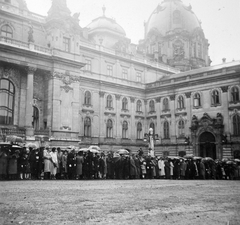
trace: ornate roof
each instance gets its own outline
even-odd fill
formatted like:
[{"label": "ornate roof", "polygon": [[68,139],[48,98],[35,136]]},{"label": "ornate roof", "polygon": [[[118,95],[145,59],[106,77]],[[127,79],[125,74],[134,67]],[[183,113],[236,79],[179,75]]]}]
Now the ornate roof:
[{"label": "ornate roof", "polygon": [[201,28],[201,23],[193,12],[192,9],[191,5],[187,6],[184,5],[181,0],[165,0],[159,5],[158,5],[149,18],[146,24],[145,25],[145,37],[146,37],[153,32],[161,36],[165,36],[169,34],[171,34],[172,31],[177,30],[182,30],[191,34],[197,29],[195,28]]}]

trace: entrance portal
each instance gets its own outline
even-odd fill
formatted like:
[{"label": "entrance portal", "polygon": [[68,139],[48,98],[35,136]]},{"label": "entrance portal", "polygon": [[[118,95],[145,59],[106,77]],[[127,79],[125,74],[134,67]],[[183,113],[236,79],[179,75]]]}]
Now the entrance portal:
[{"label": "entrance portal", "polygon": [[216,159],[216,149],[215,138],[213,134],[209,132],[205,132],[201,134],[199,138],[200,155],[202,157],[210,157],[214,159]]}]

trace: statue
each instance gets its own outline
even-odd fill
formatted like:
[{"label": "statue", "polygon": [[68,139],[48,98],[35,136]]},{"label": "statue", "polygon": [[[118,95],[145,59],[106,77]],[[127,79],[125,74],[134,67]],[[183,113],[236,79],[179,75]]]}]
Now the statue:
[{"label": "statue", "polygon": [[34,43],[33,32],[33,27],[31,23],[30,23],[29,27],[28,36],[28,42]]},{"label": "statue", "polygon": [[223,117],[221,113],[217,113],[217,124],[223,124]]},{"label": "statue", "polygon": [[192,126],[196,128],[198,125],[198,120],[196,116],[194,115],[193,114],[192,121]]}]

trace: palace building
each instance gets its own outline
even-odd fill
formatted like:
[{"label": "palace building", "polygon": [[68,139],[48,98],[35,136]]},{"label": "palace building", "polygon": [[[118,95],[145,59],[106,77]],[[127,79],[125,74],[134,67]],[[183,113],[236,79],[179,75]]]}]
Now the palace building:
[{"label": "palace building", "polygon": [[171,156],[191,154],[216,158],[240,157],[240,61],[226,62],[211,67],[211,60],[208,54],[209,43],[205,36],[199,20],[190,6],[184,5],[181,0],[164,0],[158,5],[144,25],[144,39],[137,44],[133,44],[123,28],[113,19],[106,17],[106,8],[103,6],[103,14],[96,18],[86,27],[79,27],[79,13],[71,14],[65,0],[53,0],[47,16],[42,16],[29,11],[24,0],[0,0],[0,137],[3,141],[9,135],[21,136],[28,142],[34,142],[42,146],[46,144],[64,148],[68,146],[85,147],[96,144],[104,151],[128,148],[134,153],[141,147],[146,152],[149,145],[143,139],[152,127],[154,135],[155,154],[159,156]]}]

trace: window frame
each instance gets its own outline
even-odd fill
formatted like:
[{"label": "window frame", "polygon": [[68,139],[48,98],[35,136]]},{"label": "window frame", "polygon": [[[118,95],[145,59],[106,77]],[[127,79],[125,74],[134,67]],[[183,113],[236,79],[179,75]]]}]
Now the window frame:
[{"label": "window frame", "polygon": [[63,43],[64,51],[69,52],[70,52],[70,38],[66,37],[63,37]]},{"label": "window frame", "polygon": [[128,101],[126,97],[125,96],[122,100],[122,110],[128,110]]},{"label": "window frame", "polygon": [[142,139],[142,124],[143,123],[139,122],[137,124],[137,139]]},{"label": "window frame", "polygon": [[169,131],[169,122],[168,121],[164,121],[163,125],[163,129],[164,139],[169,139],[170,136]]},{"label": "window frame", "polygon": [[236,115],[233,115],[232,123],[233,127],[233,135],[236,136],[240,136],[240,116],[238,114],[234,114]]},{"label": "window frame", "polygon": [[122,128],[122,139],[127,139],[128,125],[127,121],[123,121]]},{"label": "window frame", "polygon": [[111,95],[108,95],[106,99],[106,107],[109,108],[113,108],[113,99]]},{"label": "window frame", "polygon": [[142,112],[142,104],[141,100],[137,100],[136,105],[136,111],[138,112]]},{"label": "window frame", "polygon": [[[2,37],[7,38],[11,38],[12,40],[13,36],[13,29],[7,24],[3,24],[5,25],[1,26],[1,33],[0,33]],[[6,27],[6,30],[3,29]]]},{"label": "window frame", "polygon": [[84,105],[91,105],[91,95],[90,91],[86,91],[84,95]]},{"label": "window frame", "polygon": [[106,129],[106,137],[109,138],[113,138],[113,123],[111,119],[109,119],[107,120]]},{"label": "window frame", "polygon": [[84,120],[84,137],[91,137],[91,118],[90,117],[86,117]]}]

